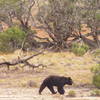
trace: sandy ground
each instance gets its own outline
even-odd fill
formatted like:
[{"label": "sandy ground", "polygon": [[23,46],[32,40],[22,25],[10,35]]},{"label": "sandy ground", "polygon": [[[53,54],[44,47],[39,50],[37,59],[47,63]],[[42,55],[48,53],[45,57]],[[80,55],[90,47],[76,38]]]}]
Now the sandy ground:
[{"label": "sandy ground", "polygon": [[[39,95],[38,93],[38,89],[37,88],[31,89],[33,88],[5,88],[7,89],[3,88],[0,88],[0,100],[100,100],[100,97],[78,97],[80,96],[74,97],[67,97],[66,94],[62,96],[58,94],[54,95],[51,94],[47,89],[43,91],[42,95]],[[83,90],[81,91],[85,92],[89,92],[89,90],[84,88],[81,88],[83,89],[78,90],[80,89],[76,89],[77,93],[79,90],[81,92],[80,90]],[[68,88],[67,91],[69,90]]]},{"label": "sandy ground", "polygon": [[[47,53],[43,55],[40,55],[30,60],[30,63],[37,64],[43,64],[47,66],[46,68],[37,68],[33,70],[33,69],[27,67],[27,65],[24,69],[20,67],[22,66],[21,65],[15,66],[10,67],[10,71],[8,71],[6,67],[2,67],[1,65],[0,72],[0,100],[100,100],[100,97],[93,97],[90,95],[92,90],[95,88],[91,87],[92,75],[90,68],[96,64],[92,57],[90,55],[86,55],[82,57],[77,57],[71,53],[66,53],[68,52],[62,53]],[[48,76],[49,75],[58,75],[71,76],[75,84],[74,86],[68,87],[70,86],[65,86],[65,94],[62,96],[58,94],[54,95],[52,95],[48,89],[45,89],[42,94],[43,95],[39,95],[38,92],[39,87],[44,78]],[[68,93],[70,90],[74,90],[76,94],[76,97],[68,97]],[[16,58],[17,54],[15,55],[11,54],[13,55],[7,55],[3,56],[8,60],[12,60],[10,59]],[[32,81],[33,83],[33,87],[29,87],[29,82]],[[15,69],[18,68],[18,70]]]}]

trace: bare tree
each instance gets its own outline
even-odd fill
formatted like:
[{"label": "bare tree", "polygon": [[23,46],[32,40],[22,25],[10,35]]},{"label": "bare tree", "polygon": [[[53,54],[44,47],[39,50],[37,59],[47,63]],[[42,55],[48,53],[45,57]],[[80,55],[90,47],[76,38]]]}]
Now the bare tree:
[{"label": "bare tree", "polygon": [[87,0],[86,2],[85,0],[85,4],[86,8],[85,6],[87,13],[86,11],[87,17],[86,21],[88,26],[89,27],[91,28],[91,33],[93,34],[91,34],[93,38],[94,41],[99,48],[100,46],[99,36],[100,30],[100,0]]},{"label": "bare tree", "polygon": [[[85,42],[86,44],[86,40],[88,45],[89,44],[95,44],[92,42],[94,42],[99,45],[98,38],[98,31],[97,31],[100,25],[100,21],[96,17],[96,15],[100,15],[100,10],[99,12],[100,6],[100,1],[98,0],[46,0],[48,1],[44,1],[44,5],[40,6],[39,7],[39,12],[37,16],[37,21],[38,19],[40,26],[38,27],[45,29],[52,40],[52,41],[54,44],[58,49],[62,49],[68,47],[68,42],[69,38],[73,38],[72,42],[77,39],[82,38],[83,42]],[[94,37],[94,41],[89,40],[85,34],[83,37],[82,30],[82,26],[83,24],[87,24],[91,29],[91,33],[93,33],[94,34],[89,34]]]},{"label": "bare tree", "polygon": [[72,37],[76,35],[74,34],[73,34],[75,22],[74,24],[73,10],[74,11],[73,7],[74,9],[74,3],[75,3],[74,1],[66,0],[47,0],[44,4],[44,5],[40,7],[39,12],[37,16],[37,20],[38,20],[40,25],[41,25],[40,27],[45,29],[52,40],[52,41],[56,48],[61,49],[67,48],[67,43],[65,42],[69,39],[68,38],[72,36]]},{"label": "bare tree", "polygon": [[[34,47],[37,43],[35,39],[44,39],[53,44],[54,48],[57,48],[57,50],[62,50],[60,49],[68,48],[69,44],[69,40],[71,40],[70,44],[71,43],[75,40],[81,38],[83,41],[88,39],[86,35],[83,36],[82,31],[82,24],[87,24],[90,29],[91,27],[91,33],[88,33],[93,37],[93,41],[90,41],[90,40],[86,43],[90,44],[94,44],[95,43],[98,47],[99,45],[99,31],[98,31],[100,24],[100,18],[97,17],[100,15],[100,0],[8,0],[5,2],[1,2],[0,0],[0,22],[3,22],[7,24],[9,28],[10,27],[11,27],[17,23],[17,25],[21,26],[23,30],[27,33],[25,39],[23,40],[22,47],[23,48],[26,41],[29,41],[29,44]],[[42,29],[46,30],[50,38],[50,40],[46,38],[40,38],[34,34],[32,33],[34,33],[31,29],[33,26]],[[37,14],[36,16],[31,13],[34,12],[33,8],[37,8]],[[1,0],[4,1],[6,0]]]},{"label": "bare tree", "polygon": [[28,28],[29,27],[29,23],[31,14],[31,10],[32,8],[35,4],[35,0],[5,0],[7,1],[3,0],[1,1],[0,2],[0,6],[1,4],[0,9],[0,21],[2,21],[8,25],[8,26],[12,26],[12,22],[13,24],[14,22],[13,23],[14,19],[19,21],[23,28]]}]

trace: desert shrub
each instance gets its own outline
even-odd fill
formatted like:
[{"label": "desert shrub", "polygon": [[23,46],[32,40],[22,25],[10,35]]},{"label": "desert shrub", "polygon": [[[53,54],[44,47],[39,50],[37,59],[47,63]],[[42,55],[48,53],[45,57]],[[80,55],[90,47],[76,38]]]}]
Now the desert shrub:
[{"label": "desert shrub", "polygon": [[89,47],[85,44],[81,44],[76,43],[72,44],[71,52],[72,51],[75,55],[79,56],[83,56],[89,49]]},{"label": "desert shrub", "polygon": [[91,68],[91,71],[94,73],[93,78],[93,85],[94,85],[98,88],[100,88],[100,64],[99,64],[95,65],[95,66]]},{"label": "desert shrub", "polygon": [[14,26],[16,27],[12,27],[3,32],[0,33],[0,51],[3,52],[9,52],[21,47],[22,43],[23,40],[26,34],[26,33],[19,28],[20,27]]},{"label": "desert shrub", "polygon": [[76,95],[75,91],[71,90],[68,92],[68,96],[73,97],[77,96]]},{"label": "desert shrub", "polygon": [[26,82],[21,82],[20,85],[20,87],[27,87],[27,86]]},{"label": "desert shrub", "polygon": [[92,54],[95,58],[96,57],[100,56],[100,49],[96,49]]},{"label": "desert shrub", "polygon": [[30,79],[27,83],[27,86],[30,87],[37,87],[37,83],[31,80]]},{"label": "desert shrub", "polygon": [[30,87],[28,88],[32,87],[34,88],[38,87],[37,83],[32,80],[27,81],[23,80],[20,82],[20,86],[23,87]]},{"label": "desert shrub", "polygon": [[91,91],[91,96],[100,96],[100,90],[96,89]]}]

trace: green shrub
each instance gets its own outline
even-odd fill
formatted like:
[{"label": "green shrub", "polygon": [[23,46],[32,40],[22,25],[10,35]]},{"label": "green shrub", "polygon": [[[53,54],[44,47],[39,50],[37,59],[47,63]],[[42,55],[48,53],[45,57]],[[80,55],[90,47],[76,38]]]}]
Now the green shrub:
[{"label": "green shrub", "polygon": [[76,43],[72,44],[71,52],[72,51],[75,55],[79,56],[83,56],[89,49],[89,47],[85,44],[81,44],[83,45]]},{"label": "green shrub", "polygon": [[100,12],[99,12],[98,13],[97,12],[95,16],[97,20],[100,20]]},{"label": "green shrub", "polygon": [[26,33],[19,28],[20,27],[14,26],[16,27],[12,27],[3,32],[0,33],[0,51],[3,52],[9,52],[21,47],[22,43],[23,40],[26,34]]},{"label": "green shrub", "polygon": [[71,90],[68,92],[68,96],[73,97],[77,96],[76,95],[75,91]]},{"label": "green shrub", "polygon": [[93,77],[93,84],[98,88],[100,88],[100,74],[95,74]]},{"label": "green shrub", "polygon": [[91,68],[91,72],[93,72],[95,74],[99,74],[100,72],[100,64],[97,64]]},{"label": "green shrub", "polygon": [[91,92],[91,96],[100,96],[100,90],[96,89]]},{"label": "green shrub", "polygon": [[98,88],[100,88],[100,64],[99,64],[95,65],[95,66],[91,68],[91,71],[94,73],[93,78],[93,85],[94,85]]}]

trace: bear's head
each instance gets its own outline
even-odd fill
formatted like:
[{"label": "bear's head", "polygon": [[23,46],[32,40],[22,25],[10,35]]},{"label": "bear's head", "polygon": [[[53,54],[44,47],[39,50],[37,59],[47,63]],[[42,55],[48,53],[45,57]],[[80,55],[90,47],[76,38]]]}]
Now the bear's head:
[{"label": "bear's head", "polygon": [[64,77],[65,84],[72,85],[73,83],[73,79],[72,81],[71,77]]}]

